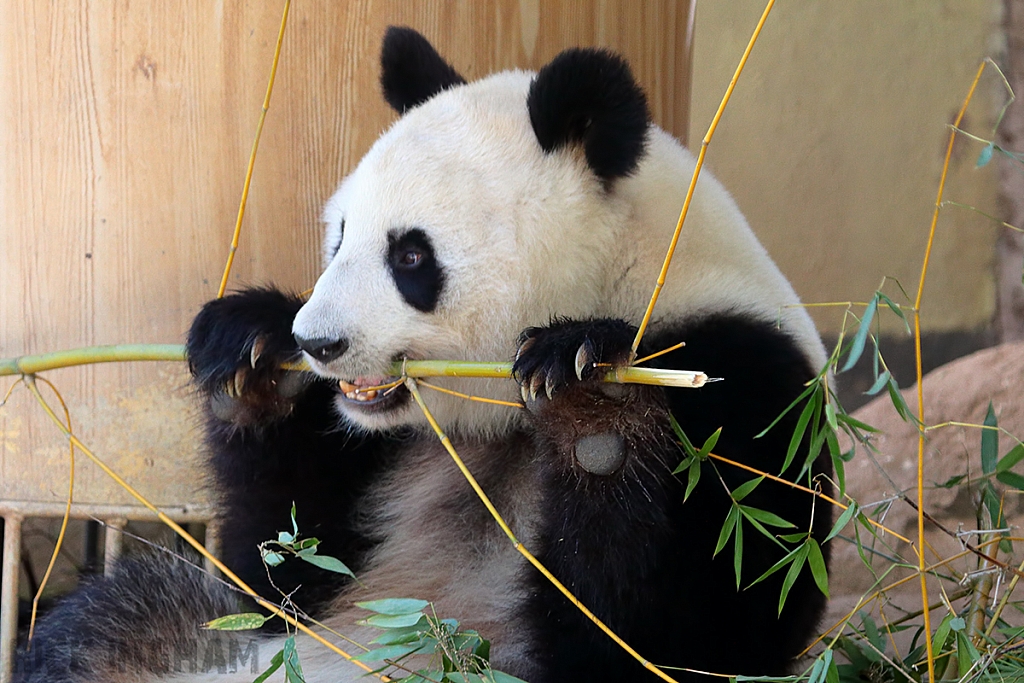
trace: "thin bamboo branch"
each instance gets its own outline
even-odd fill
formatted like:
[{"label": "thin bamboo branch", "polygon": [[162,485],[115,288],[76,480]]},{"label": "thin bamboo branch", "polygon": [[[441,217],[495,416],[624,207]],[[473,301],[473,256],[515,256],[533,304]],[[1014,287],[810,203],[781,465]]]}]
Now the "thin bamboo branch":
[{"label": "thin bamboo branch", "polygon": [[672,261],[692,199],[704,161],[708,147],[748,59],[772,8],[775,0],[769,0],[741,58],[717,111],[701,144],[695,167],[679,218],[669,246],[655,287],[632,346],[631,361],[635,359],[639,345],[645,333],[661,291],[666,281],[667,273]]},{"label": "thin bamboo branch", "polygon": [[[280,607],[258,595],[255,591],[176,522],[159,509],[109,467],[84,444],[64,425],[39,391],[33,375],[27,375],[25,379],[26,385],[33,394],[40,405],[58,428],[73,445],[134,498],[217,568],[232,582],[251,597],[261,606],[345,659],[365,670],[369,674],[373,670],[367,665],[359,661],[284,611]],[[375,673],[383,681],[391,681],[388,677]]]},{"label": "thin bamboo branch", "polygon": [[415,379],[410,377],[406,381],[406,385],[421,410],[440,441],[483,504],[518,552],[555,586],[560,592],[604,633],[651,672],[669,683],[677,683],[674,679],[643,657],[617,635],[584,605],[542,564],[519,541],[456,451],[449,438],[440,427],[427,407],[420,394]]},{"label": "thin bamboo branch", "polygon": [[[987,62],[983,61],[980,66],[955,120],[949,138],[941,175],[920,276],[918,289],[914,305],[914,330],[918,409],[919,433],[917,463],[917,487],[918,565],[923,607],[924,607],[923,622],[925,634],[931,634],[928,590],[925,571],[924,540],[924,445],[925,433],[923,427],[925,423],[920,314],[923,292],[940,211],[956,133],[983,73]],[[925,637],[929,680],[935,681],[934,655],[931,637]]]},{"label": "thin bamboo branch", "polygon": [[217,299],[223,297],[227,287],[228,280],[240,239],[240,235],[253,173],[255,161],[264,124],[269,108],[290,8],[290,0],[286,0],[285,3],[267,88],[251,150],[232,239],[227,260],[218,291]]}]

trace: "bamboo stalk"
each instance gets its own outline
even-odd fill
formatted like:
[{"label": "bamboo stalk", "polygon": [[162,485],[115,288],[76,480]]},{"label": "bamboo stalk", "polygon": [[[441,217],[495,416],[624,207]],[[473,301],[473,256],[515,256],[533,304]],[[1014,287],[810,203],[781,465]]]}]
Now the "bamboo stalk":
[{"label": "bamboo stalk", "polygon": [[[186,358],[184,346],[169,344],[135,344],[86,347],[36,355],[28,355],[0,360],[0,376],[31,374],[56,369],[95,363],[137,361],[182,361]],[[425,360],[394,363],[388,371],[396,377],[441,377],[510,378],[512,370],[512,363]],[[632,366],[611,369],[603,380],[608,382],[629,383],[684,388],[701,388],[709,379],[706,374],[698,371],[674,370]],[[309,366],[303,362],[285,365],[286,370],[309,371]]]}]

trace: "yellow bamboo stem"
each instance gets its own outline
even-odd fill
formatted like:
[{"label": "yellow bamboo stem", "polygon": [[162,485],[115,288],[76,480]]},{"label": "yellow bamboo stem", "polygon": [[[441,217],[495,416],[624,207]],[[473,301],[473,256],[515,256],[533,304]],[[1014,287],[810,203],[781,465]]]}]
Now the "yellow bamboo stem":
[{"label": "yellow bamboo stem", "polygon": [[[74,435],[60,420],[40,392],[32,375],[26,375],[25,380],[26,385],[47,414],[69,441],[128,493],[210,562],[237,586],[251,597],[261,606],[345,659],[358,666],[368,673],[373,673],[370,667],[339,648],[305,625],[283,611],[280,607],[258,595],[254,590],[210,552],[183,528],[159,509],[109,467]],[[387,676],[377,675],[383,681],[391,681]]]},{"label": "yellow bamboo stem", "polygon": [[290,0],[286,0],[285,3],[274,55],[270,76],[250,154],[235,226],[227,260],[218,291],[217,299],[223,297],[227,287],[228,280],[239,242],[242,224],[248,197],[255,161],[266,116],[268,112],[278,65],[290,7]]},{"label": "yellow bamboo stem", "polygon": [[707,149],[753,48],[776,0],[769,0],[743,54],[711,124],[702,141],[695,167],[679,218],[655,287],[632,346],[631,360],[635,359],[637,350],[644,335],[665,282],[683,226],[705,158]]},{"label": "yellow bamboo stem", "polygon": [[470,485],[498,525],[510,540],[515,548],[575,606],[603,632],[647,669],[669,683],[677,683],[674,679],[643,657],[618,636],[584,605],[521,544],[469,470],[454,448],[450,440],[433,417],[419,393],[415,379],[409,377],[406,381],[406,385],[440,441]]},{"label": "yellow bamboo stem", "polygon": [[[71,505],[73,497],[75,480],[75,444],[69,444],[69,480],[67,500],[58,536],[47,567],[37,589],[32,602],[28,639],[30,647],[34,632],[40,598],[47,585],[63,543],[71,513]],[[71,416],[67,405],[62,396],[55,386],[47,380],[42,380],[47,384],[57,397],[63,411],[68,430],[72,430]]]},{"label": "yellow bamboo stem", "polygon": [[935,681],[934,655],[931,636],[929,604],[924,551],[924,444],[925,433],[923,427],[925,423],[920,315],[921,302],[939,215],[942,205],[942,199],[956,133],[983,73],[986,64],[984,60],[979,67],[973,82],[953,124],[949,137],[919,281],[919,286],[914,305],[914,328],[919,432],[917,462],[917,486],[918,566],[923,606],[923,616],[929,680]]}]

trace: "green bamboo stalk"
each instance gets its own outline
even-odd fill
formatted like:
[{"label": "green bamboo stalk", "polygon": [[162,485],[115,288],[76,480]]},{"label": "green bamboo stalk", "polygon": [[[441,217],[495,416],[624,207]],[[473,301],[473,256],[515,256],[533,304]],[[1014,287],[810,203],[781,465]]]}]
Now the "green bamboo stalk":
[{"label": "green bamboo stalk", "polygon": [[[87,347],[35,355],[28,355],[0,360],[0,376],[31,374],[56,369],[96,363],[140,361],[185,361],[185,350],[182,345],[164,344],[129,344]],[[418,378],[439,377],[505,378],[511,377],[512,363],[420,360],[393,363],[388,371],[395,377],[406,376]],[[705,373],[631,366],[610,370],[604,379],[611,382],[690,388],[700,388],[708,379]],[[309,371],[309,367],[304,361],[286,365],[288,370]]]},{"label": "green bamboo stalk", "polygon": [[182,361],[186,358],[183,345],[165,344],[127,344],[87,347],[35,355],[28,355],[0,360],[0,376],[31,374],[54,369],[97,363],[134,361]]}]

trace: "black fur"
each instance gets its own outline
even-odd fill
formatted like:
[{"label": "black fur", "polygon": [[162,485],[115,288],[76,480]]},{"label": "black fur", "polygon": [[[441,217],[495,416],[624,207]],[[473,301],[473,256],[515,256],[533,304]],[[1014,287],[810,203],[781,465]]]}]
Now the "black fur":
[{"label": "black fur", "polygon": [[239,603],[236,594],[209,578],[196,565],[162,554],[118,561],[110,577],[95,577],[64,600],[40,622],[30,649],[21,648],[14,673],[14,683],[76,683],[83,680],[110,680],[117,674],[165,673],[217,669],[224,659],[215,657],[232,651],[241,654],[229,635],[201,631],[198,625],[215,618],[239,612]]},{"label": "black fur", "polygon": [[443,90],[467,82],[436,51],[422,35],[410,28],[392,26],[387,29],[383,42],[381,56],[381,85],[384,97],[390,106],[400,114],[428,100]]},{"label": "black fur", "polygon": [[528,97],[528,109],[532,125],[541,147],[548,153],[567,145],[582,144],[588,164],[595,174],[606,183],[633,172],[644,154],[650,117],[645,95],[636,82],[627,63],[620,57],[605,50],[593,49],[571,49],[563,52],[539,71],[531,86]]},{"label": "black fur", "polygon": [[[264,354],[245,381],[245,397],[235,400],[264,402],[268,408],[249,411],[266,417],[258,421],[224,420],[213,411],[207,412],[206,439],[218,502],[222,559],[245,579],[261,595],[273,601],[280,597],[268,578],[257,549],[259,543],[277,537],[277,531],[290,530],[289,509],[294,501],[301,534],[323,539],[322,553],[337,557],[357,571],[371,543],[357,527],[355,503],[386,462],[388,439],[383,436],[351,435],[341,424],[332,404],[333,388],[324,382],[314,382],[290,401],[278,396],[273,385],[281,381],[280,362],[294,358],[297,350],[291,334],[292,319],[301,305],[300,299],[269,290],[254,289],[209,302],[194,321],[187,348],[190,365],[200,387],[210,402],[222,401],[221,388],[238,370],[251,371],[250,348],[257,335],[264,339]],[[296,596],[306,610],[315,613],[345,585],[334,575],[304,562],[291,561],[274,569],[273,576],[276,587],[287,594],[302,585],[301,595]],[[282,400],[288,401],[287,411],[279,409]]]},{"label": "black fur", "polygon": [[[670,473],[684,455],[675,445],[650,433],[670,434],[665,408],[674,415],[691,441],[699,446],[718,426],[724,429],[713,452],[777,474],[800,410],[792,411],[762,439],[753,438],[792,402],[815,374],[792,340],[771,325],[724,313],[681,323],[646,339],[641,354],[685,341],[687,346],[650,362],[652,366],[700,370],[725,379],[698,390],[633,388],[620,399],[601,399],[630,445],[628,467],[609,477],[594,477],[575,465],[567,449],[582,432],[606,429],[597,415],[576,425],[586,394],[569,388],[560,392],[577,405],[560,405],[559,392],[535,414],[546,486],[539,559],[609,626],[654,663],[735,674],[781,675],[812,634],[825,601],[805,571],[790,593],[781,619],[776,616],[782,573],[754,587],[736,592],[731,544],[712,561],[713,550],[730,504],[710,465],[705,463],[702,480],[684,505],[682,482]],[[655,680],[562,597],[544,578],[534,574],[527,620],[536,627],[537,658],[546,673],[533,683],[568,680],[606,681]],[[568,385],[577,384],[572,360],[581,343],[600,350],[599,360],[617,360],[628,354],[633,328],[620,321],[560,321],[547,330],[531,330],[536,341],[515,364],[520,371],[559,359]],[[808,494],[765,481],[743,503],[769,510],[805,529],[812,509]],[[744,537],[743,580],[744,587],[782,557],[782,550],[750,528]],[[830,529],[831,512],[820,504],[815,511],[814,533],[820,542]],[[753,477],[749,473],[718,464],[722,478],[731,489]],[[672,672],[678,680],[706,680],[701,676]],[[827,462],[819,460],[814,473],[829,472]]]},{"label": "black fur", "polygon": [[428,313],[434,310],[440,297],[444,283],[444,272],[436,257],[431,241],[423,230],[415,228],[400,234],[391,233],[388,237],[387,263],[398,290],[409,305],[422,312]]}]

